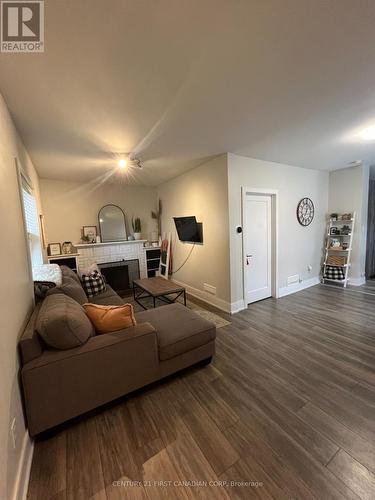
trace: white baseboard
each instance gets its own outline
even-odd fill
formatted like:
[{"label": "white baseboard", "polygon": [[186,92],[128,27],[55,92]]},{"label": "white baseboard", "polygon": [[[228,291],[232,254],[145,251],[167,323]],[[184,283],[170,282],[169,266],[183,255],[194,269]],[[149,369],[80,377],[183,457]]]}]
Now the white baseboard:
[{"label": "white baseboard", "polygon": [[283,287],[279,289],[279,298],[298,292],[305,289],[316,285],[320,283],[320,278],[318,277],[314,277],[307,280],[303,280],[302,282],[294,284],[289,286]]},{"label": "white baseboard", "polygon": [[21,453],[17,472],[12,500],[26,500],[28,489],[31,467],[34,448],[34,444],[29,436],[28,432],[26,432],[23,440]]},{"label": "white baseboard", "polygon": [[231,303],[231,314],[234,314],[243,310],[247,308],[247,307],[244,300],[242,298],[241,300]]},{"label": "white baseboard", "polygon": [[366,282],[366,281],[365,277],[361,277],[359,278],[349,278],[348,283],[349,285],[358,286],[364,285]]},{"label": "white baseboard", "polygon": [[227,313],[231,313],[231,304],[228,302],[202,290],[197,289],[177,280],[173,279],[173,281],[179,285],[183,286],[186,290],[187,293],[196,298],[223,311]]}]

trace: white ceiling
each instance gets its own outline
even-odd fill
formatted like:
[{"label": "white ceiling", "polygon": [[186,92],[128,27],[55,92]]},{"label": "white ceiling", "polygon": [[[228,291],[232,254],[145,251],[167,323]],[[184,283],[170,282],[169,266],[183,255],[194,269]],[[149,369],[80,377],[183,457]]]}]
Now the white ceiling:
[{"label": "white ceiling", "polygon": [[0,54],[0,88],[22,137],[41,176],[56,179],[87,180],[109,176],[118,153],[134,151],[144,162],[144,170],[133,172],[138,182],[157,184],[195,166],[207,157],[228,151],[258,158],[310,168],[325,169],[340,168],[355,160],[375,163],[375,142],[365,142],[356,137],[357,132],[375,121],[375,0],[46,0],[45,54]]}]

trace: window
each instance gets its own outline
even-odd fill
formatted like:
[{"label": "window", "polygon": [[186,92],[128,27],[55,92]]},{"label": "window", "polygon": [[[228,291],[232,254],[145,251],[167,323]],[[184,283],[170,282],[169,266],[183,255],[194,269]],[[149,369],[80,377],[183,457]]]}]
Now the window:
[{"label": "window", "polygon": [[30,254],[31,263],[33,268],[43,263],[40,232],[39,219],[36,200],[30,183],[23,173],[21,174],[22,190],[22,194],[24,214],[25,226],[26,228]]}]

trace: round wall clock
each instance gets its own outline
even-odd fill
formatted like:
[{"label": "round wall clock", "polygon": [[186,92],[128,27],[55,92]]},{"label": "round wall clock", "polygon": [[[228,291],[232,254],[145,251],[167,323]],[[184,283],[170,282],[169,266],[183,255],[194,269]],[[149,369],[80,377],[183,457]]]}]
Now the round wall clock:
[{"label": "round wall clock", "polygon": [[314,217],[314,205],[311,199],[306,197],[302,199],[301,199],[297,207],[297,218],[299,222],[302,226],[306,226],[310,225]]}]

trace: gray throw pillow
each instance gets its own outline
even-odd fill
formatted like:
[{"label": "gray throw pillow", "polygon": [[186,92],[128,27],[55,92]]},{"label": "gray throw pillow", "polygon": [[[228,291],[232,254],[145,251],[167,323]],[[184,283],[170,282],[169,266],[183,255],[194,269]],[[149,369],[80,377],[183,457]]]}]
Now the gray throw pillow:
[{"label": "gray throw pillow", "polygon": [[52,295],[46,297],[41,306],[36,323],[36,330],[48,346],[58,349],[64,350],[80,346],[86,343],[89,338],[95,334],[94,329],[83,308],[75,301],[61,293]]},{"label": "gray throw pillow", "polygon": [[63,293],[71,298],[81,305],[89,301],[88,300],[86,294],[81,284],[76,282],[74,279],[68,278],[64,278],[61,286],[53,288],[47,292],[47,296]]},{"label": "gray throw pillow", "polygon": [[69,278],[75,280],[79,285],[80,283],[80,279],[78,275],[71,269],[67,266],[63,266],[65,265],[61,266],[60,267],[62,273],[63,281],[64,284],[65,279]]}]

